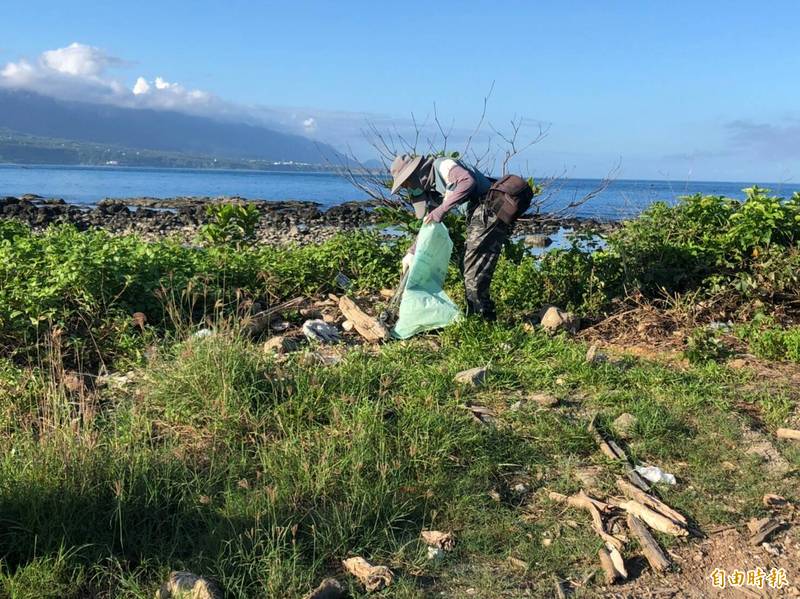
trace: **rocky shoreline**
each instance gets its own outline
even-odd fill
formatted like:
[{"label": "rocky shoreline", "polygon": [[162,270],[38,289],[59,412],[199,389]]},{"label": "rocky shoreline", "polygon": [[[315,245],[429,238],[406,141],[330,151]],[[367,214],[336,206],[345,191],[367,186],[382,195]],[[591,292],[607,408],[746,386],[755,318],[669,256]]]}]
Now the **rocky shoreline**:
[{"label": "rocky shoreline", "polygon": [[[364,201],[347,202],[324,209],[320,204],[310,201],[272,201],[250,200],[234,196],[219,198],[201,197],[104,199],[93,205],[70,204],[63,200],[28,194],[23,196],[0,198],[0,218],[18,220],[36,229],[44,229],[52,224],[69,223],[81,230],[101,228],[115,234],[137,234],[150,239],[173,235],[190,242],[196,238],[199,228],[208,222],[206,208],[210,203],[227,202],[248,202],[257,206],[261,214],[257,232],[258,242],[272,245],[318,243],[329,239],[339,232],[375,226],[378,222],[373,203]],[[519,220],[514,233],[532,237],[532,245],[547,245],[547,236],[562,229],[609,232],[620,224],[592,219],[542,216]]]}]

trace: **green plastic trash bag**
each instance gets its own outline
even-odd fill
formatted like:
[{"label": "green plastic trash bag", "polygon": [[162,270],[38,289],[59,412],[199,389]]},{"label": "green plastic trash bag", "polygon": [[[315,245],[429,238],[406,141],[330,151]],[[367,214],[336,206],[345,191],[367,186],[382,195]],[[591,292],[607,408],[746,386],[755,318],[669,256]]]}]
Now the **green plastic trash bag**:
[{"label": "green plastic trash bag", "polygon": [[394,338],[405,339],[424,331],[445,327],[461,317],[459,309],[442,289],[446,276],[453,245],[446,227],[440,223],[433,223],[422,226],[417,238],[414,259],[409,270],[398,313],[398,319],[392,332]]}]

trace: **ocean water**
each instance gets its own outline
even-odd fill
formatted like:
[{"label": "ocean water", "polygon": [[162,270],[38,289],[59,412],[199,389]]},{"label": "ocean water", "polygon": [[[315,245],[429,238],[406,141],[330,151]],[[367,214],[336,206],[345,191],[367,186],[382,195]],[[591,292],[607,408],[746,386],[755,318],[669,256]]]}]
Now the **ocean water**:
[{"label": "ocean water", "polygon": [[[229,196],[236,195],[250,199],[275,200],[312,200],[326,207],[347,201],[369,199],[366,195],[336,174],[320,173],[103,167],[41,166],[0,165],[0,197],[8,195],[16,196],[31,193],[47,197],[62,198],[69,203],[92,204],[104,198],[203,196]],[[736,198],[743,198],[742,189],[754,184],[771,189],[774,193],[787,197],[800,189],[799,183],[678,181],[644,180],[614,180],[594,198],[570,211],[578,216],[617,219],[633,216],[655,201],[674,202],[679,196],[693,193],[718,194]],[[565,179],[553,183],[543,194],[544,210],[554,211],[565,207],[598,188],[600,181],[591,179]]]}]

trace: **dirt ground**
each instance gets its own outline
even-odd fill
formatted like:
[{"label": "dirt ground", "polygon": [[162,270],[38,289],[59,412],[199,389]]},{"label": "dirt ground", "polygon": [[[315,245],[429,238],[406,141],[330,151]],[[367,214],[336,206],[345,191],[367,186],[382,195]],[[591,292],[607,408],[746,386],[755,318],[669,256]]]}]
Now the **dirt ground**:
[{"label": "dirt ground", "polygon": [[[722,597],[729,598],[772,597],[800,597],[800,534],[797,527],[796,515],[787,515],[794,520],[793,526],[787,519],[787,528],[773,535],[768,542],[760,546],[750,546],[748,530],[726,529],[709,533],[707,538],[700,540],[691,540],[681,547],[669,552],[678,571],[659,576],[646,566],[641,575],[628,583],[607,589],[607,596],[620,599],[677,597],[696,598]],[[765,575],[760,581],[759,570]]]},{"label": "dirt ground", "polygon": [[[630,560],[630,581],[604,589],[604,596],[621,599],[680,597],[703,598],[800,597],[800,509],[790,505],[773,512],[773,516],[784,524],[783,529],[772,535],[766,543],[755,546],[750,543],[750,534],[744,521],[739,526],[707,531],[704,538],[692,538],[669,551],[675,570],[662,575],[649,568],[644,558]],[[687,335],[686,329],[650,309],[633,311],[616,320],[602,323],[581,333],[583,340],[596,344],[611,355],[627,355],[667,363],[676,368],[688,368],[688,362],[681,354]],[[752,390],[763,389],[779,390],[795,398],[800,398],[800,365],[761,360],[751,355],[744,354],[728,359],[727,367],[749,371]],[[754,426],[743,429],[743,438],[750,446],[748,452],[762,456],[766,470],[773,476],[787,476],[791,471],[790,465],[760,428],[759,416],[743,405],[741,409],[751,418]],[[796,410],[785,426],[800,426],[800,412]]]}]

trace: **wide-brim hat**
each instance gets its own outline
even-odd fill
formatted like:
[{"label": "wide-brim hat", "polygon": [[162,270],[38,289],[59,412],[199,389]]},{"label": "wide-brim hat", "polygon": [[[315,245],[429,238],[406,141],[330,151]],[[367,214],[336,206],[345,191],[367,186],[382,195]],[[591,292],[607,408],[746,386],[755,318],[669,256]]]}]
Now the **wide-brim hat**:
[{"label": "wide-brim hat", "polygon": [[424,156],[414,156],[407,154],[396,156],[389,170],[393,179],[391,193],[395,194],[400,188],[418,169],[424,160]]}]

